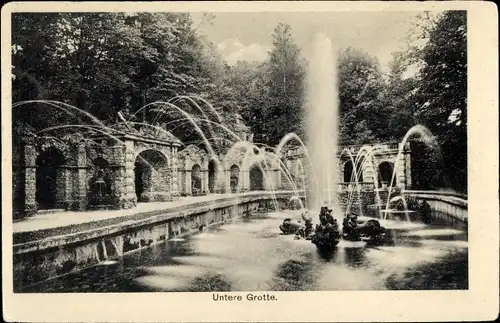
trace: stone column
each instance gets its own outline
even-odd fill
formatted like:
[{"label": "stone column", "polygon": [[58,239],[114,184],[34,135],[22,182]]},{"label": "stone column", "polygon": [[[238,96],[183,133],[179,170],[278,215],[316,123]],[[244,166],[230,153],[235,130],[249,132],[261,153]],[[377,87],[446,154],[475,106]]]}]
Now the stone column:
[{"label": "stone column", "polygon": [[178,168],[177,151],[177,147],[172,147],[171,150],[171,166],[170,164],[171,170],[171,186],[170,184],[171,194],[174,199],[175,198],[179,196],[179,172]]},{"label": "stone column", "polygon": [[225,172],[222,168],[218,168],[216,171],[215,176],[215,184],[214,182],[215,193],[223,193],[225,188]]},{"label": "stone column", "polygon": [[177,169],[170,169],[170,191],[172,198],[175,198],[179,196],[178,177],[179,173],[178,173]]},{"label": "stone column", "polygon": [[400,187],[401,188],[405,188],[405,182],[406,164],[405,166],[406,157],[404,153],[402,153],[399,157],[399,161],[394,163],[394,167],[398,167],[399,168],[395,170],[396,172],[396,176],[394,186]]},{"label": "stone column", "polygon": [[406,178],[405,185],[405,189],[409,189],[412,187],[411,168],[411,153],[408,148],[408,150],[409,151],[405,152],[405,180]]},{"label": "stone column", "polygon": [[274,171],[274,188],[275,190],[279,190],[281,186],[281,171],[276,169]]},{"label": "stone column", "polygon": [[191,169],[186,169],[185,172],[185,181],[186,195],[192,196],[192,182],[191,178],[192,174],[191,173]]},{"label": "stone column", "polygon": [[123,154],[124,166],[124,197],[132,208],[137,205],[137,197],[135,191],[135,161],[136,157],[134,147],[134,142],[129,140],[125,142],[125,146],[120,148]]},{"label": "stone column", "polygon": [[250,182],[249,177],[249,170],[242,170],[240,171],[240,175],[239,188],[240,186],[239,192],[245,192],[249,191],[250,187],[249,182]]},{"label": "stone column", "polygon": [[12,176],[13,183],[12,190],[13,214],[13,218],[18,219],[22,218],[24,213],[24,204],[25,174],[25,170],[22,164],[25,163],[21,161],[21,153],[20,149],[24,149],[23,145],[19,142],[12,142],[12,164],[13,178]]},{"label": "stone column", "polygon": [[226,193],[230,193],[231,191],[231,182],[230,177],[231,179],[231,174],[230,170],[225,170],[223,171],[224,175],[224,183],[223,192]]},{"label": "stone column", "polygon": [[381,188],[379,184],[379,174],[378,170],[380,165],[374,162],[373,165],[373,178],[374,188],[377,189],[377,188],[379,189]]},{"label": "stone column", "polygon": [[374,176],[375,171],[373,165],[372,160],[366,160],[365,164],[362,171],[363,177],[363,181],[373,183],[375,175]]},{"label": "stone column", "polygon": [[136,206],[137,202],[137,198],[135,194],[134,181],[135,176],[134,169],[135,156],[134,149],[134,142],[126,139],[125,143],[118,146],[111,147],[112,151],[111,163],[110,167],[113,175],[111,180],[112,190],[112,204],[114,209],[128,209]]},{"label": "stone column", "polygon": [[202,171],[202,191],[207,194],[211,193],[210,192],[209,187],[209,174],[208,169]]},{"label": "stone column", "polygon": [[67,193],[68,185],[67,177],[69,170],[66,165],[62,167],[58,168],[56,171],[56,199],[55,204],[57,208],[69,209],[68,208],[68,206],[66,202],[69,202],[67,198],[68,197],[70,197],[65,193]]},{"label": "stone column", "polygon": [[36,200],[36,163],[37,153],[35,145],[33,138],[28,138],[24,140],[24,156],[25,172],[24,189],[25,195],[24,208],[24,212],[25,216],[30,216],[36,214],[38,210],[38,206]]},{"label": "stone column", "polygon": [[75,203],[73,208],[80,211],[84,211],[88,206],[88,188],[87,159],[87,155],[84,142],[83,142],[78,145],[77,149],[76,164],[77,164],[76,177],[74,181],[76,187],[73,191],[75,195],[74,197]]}]

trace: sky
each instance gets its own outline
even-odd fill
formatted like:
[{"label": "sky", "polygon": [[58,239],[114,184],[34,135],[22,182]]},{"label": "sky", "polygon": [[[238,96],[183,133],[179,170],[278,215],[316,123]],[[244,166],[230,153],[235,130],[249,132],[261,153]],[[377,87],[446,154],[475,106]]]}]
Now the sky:
[{"label": "sky", "polygon": [[[272,31],[279,22],[291,25],[294,41],[301,47],[304,57],[308,58],[310,45],[314,35],[318,33],[323,33],[327,35],[335,46],[342,48],[349,46],[364,49],[373,56],[378,58],[383,72],[387,72],[388,65],[392,53],[405,48],[405,37],[415,25],[414,17],[418,12],[373,12],[307,12],[293,13],[287,12],[237,13],[217,12],[211,23],[204,23],[199,26],[198,32],[216,45],[223,58],[231,65],[239,60],[254,61],[262,61],[266,59],[268,50],[272,47],[271,38]],[[201,21],[202,13],[191,13],[196,27]]]}]

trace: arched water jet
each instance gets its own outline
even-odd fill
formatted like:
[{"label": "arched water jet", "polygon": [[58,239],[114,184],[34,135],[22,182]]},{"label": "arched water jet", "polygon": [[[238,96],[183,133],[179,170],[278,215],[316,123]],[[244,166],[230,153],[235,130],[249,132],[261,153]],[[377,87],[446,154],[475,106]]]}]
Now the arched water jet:
[{"label": "arched water jet", "polygon": [[[252,165],[257,164],[264,178],[264,189],[269,191],[270,186],[269,172],[269,168],[266,161],[266,157],[261,152],[259,148],[254,145],[254,149],[255,148],[259,149],[259,154],[250,154],[248,150],[243,161],[243,169],[251,170]],[[276,211],[279,211],[279,205],[277,201],[275,189],[271,187],[271,190],[273,198],[273,203]],[[265,171],[261,164],[264,164],[266,171]],[[252,152],[253,153],[253,149]]]},{"label": "arched water jet", "polygon": [[397,172],[400,166],[401,155],[406,146],[406,144],[411,137],[415,135],[419,135],[421,139],[423,139],[426,144],[431,148],[438,147],[437,141],[434,135],[425,126],[421,125],[417,125],[410,128],[407,132],[399,145],[398,154],[397,153],[395,164],[392,175],[388,190],[388,195],[386,205],[386,210],[389,210],[392,189]]},{"label": "arched water jet", "polygon": [[57,108],[58,108],[68,113],[68,114],[73,115],[67,110],[61,107],[62,105],[66,108],[82,114],[90,119],[100,126],[105,126],[102,121],[97,118],[88,112],[66,103],[58,101],[50,100],[28,100],[26,101],[20,101],[12,104],[12,108],[20,107],[24,105],[33,104],[43,104]]},{"label": "arched water jet", "polygon": [[[370,160],[373,168],[373,161],[374,153],[385,148],[381,145],[377,145],[373,146],[362,146],[358,151],[354,160],[351,152],[348,148],[344,148],[341,153],[342,156],[345,152],[349,156],[353,166],[354,171],[351,175],[350,182],[353,182],[354,177],[359,198],[361,215],[363,214],[362,209],[361,200],[362,198],[358,179],[359,177],[357,172],[359,168],[362,172],[365,167],[366,163]],[[353,201],[352,195],[352,191],[349,191],[348,196],[348,201],[345,214],[348,214],[351,208]],[[379,202],[380,198],[378,191],[378,184],[375,180],[374,184],[376,193],[377,200]]]},{"label": "arched water jet", "polygon": [[206,137],[204,133],[196,123],[191,115],[178,107],[175,105],[171,103],[162,101],[157,101],[148,104],[141,108],[142,109],[148,106],[157,105],[161,104],[164,105],[171,107],[175,109],[188,119],[192,123],[195,128],[196,131],[202,138],[203,139],[207,149],[211,155],[215,155],[215,152],[214,152],[210,143]]},{"label": "arched water jet", "polygon": [[[355,187],[357,191],[359,199],[359,209],[361,217],[363,214],[361,199],[362,199],[361,193],[360,186],[358,181],[359,177],[357,172],[358,166],[354,158],[350,149],[346,148],[342,151],[341,155],[345,152],[347,152],[347,156],[348,155],[353,166],[353,171],[351,175],[350,182],[351,183],[353,183],[353,177],[354,179]],[[348,193],[348,197],[345,214],[349,213],[352,201],[352,194],[353,194],[351,190],[349,190]],[[359,151],[358,154],[359,156]]]},{"label": "arched water jet", "polygon": [[202,98],[198,96],[191,96],[179,95],[167,101],[172,103],[175,101],[183,99],[187,100],[196,105],[201,112],[202,110],[202,113],[207,120],[209,119],[201,108],[198,104],[194,99],[197,99],[204,103],[216,117],[219,123],[222,123],[223,121],[221,116],[213,106],[209,102]]},{"label": "arched water jet", "polygon": [[[179,99],[177,100],[185,99],[189,102],[192,103],[203,116],[205,119],[209,119],[205,112],[195,101],[188,97],[182,96],[180,96],[175,98]],[[167,110],[163,109],[166,105],[164,105],[160,107],[160,109],[157,114],[153,119],[152,123],[156,123],[159,119],[162,115],[163,116],[166,111]],[[212,128],[211,124],[208,124],[209,130],[212,137],[214,134],[213,128]],[[167,103],[177,106],[174,103],[175,100],[171,99]]]},{"label": "arched water jet", "polygon": [[308,150],[305,144],[302,140],[297,134],[293,133],[288,133],[281,139],[278,145],[274,148],[275,152],[278,156],[282,154],[282,150],[288,142],[293,141],[291,140],[296,140],[304,150],[304,153],[310,165],[311,173],[311,174],[314,178],[314,182],[317,183],[318,188],[318,192],[320,190],[319,185],[319,179],[316,172],[314,165],[311,160],[311,158]]}]

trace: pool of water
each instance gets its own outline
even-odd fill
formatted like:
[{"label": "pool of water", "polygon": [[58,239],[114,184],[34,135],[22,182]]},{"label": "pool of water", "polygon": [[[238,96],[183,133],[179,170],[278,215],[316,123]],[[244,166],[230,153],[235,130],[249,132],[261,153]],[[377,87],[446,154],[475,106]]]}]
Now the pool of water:
[{"label": "pool of water", "polygon": [[393,230],[395,239],[393,245],[370,246],[363,242],[353,242],[342,240],[334,251],[327,255],[320,255],[311,241],[295,240],[293,236],[281,235],[278,227],[286,217],[300,219],[298,211],[282,211],[237,219],[218,227],[209,228],[202,232],[182,239],[176,239],[128,254],[122,258],[26,288],[21,292],[118,292],[241,291],[362,290],[419,290],[468,289],[468,244],[465,232],[440,226],[431,226],[414,222],[381,220],[381,225]]}]

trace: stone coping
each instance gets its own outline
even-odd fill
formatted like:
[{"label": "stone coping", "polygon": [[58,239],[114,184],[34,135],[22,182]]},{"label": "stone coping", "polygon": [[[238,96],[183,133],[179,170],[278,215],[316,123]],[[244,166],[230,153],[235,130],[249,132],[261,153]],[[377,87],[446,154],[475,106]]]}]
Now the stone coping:
[{"label": "stone coping", "polygon": [[448,192],[430,191],[405,191],[401,194],[412,196],[423,199],[430,200],[440,201],[454,205],[463,208],[467,209],[468,205],[467,196],[462,194]]},{"label": "stone coping", "polygon": [[[210,200],[204,199],[187,204],[160,208],[153,210],[145,211],[135,210],[138,212],[125,216],[116,216],[108,219],[104,219],[39,230],[16,232],[13,235],[13,248],[14,254],[17,254],[58,247],[63,245],[77,243],[81,241],[89,240],[127,230],[158,223],[166,222],[172,219],[185,217],[194,214],[206,212],[211,210],[264,199],[281,198],[287,197],[294,193],[291,191],[281,191],[277,192],[255,192],[241,193],[236,195],[219,197],[217,196]],[[125,212],[130,210],[121,210]]]}]

